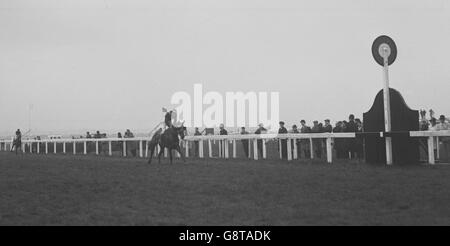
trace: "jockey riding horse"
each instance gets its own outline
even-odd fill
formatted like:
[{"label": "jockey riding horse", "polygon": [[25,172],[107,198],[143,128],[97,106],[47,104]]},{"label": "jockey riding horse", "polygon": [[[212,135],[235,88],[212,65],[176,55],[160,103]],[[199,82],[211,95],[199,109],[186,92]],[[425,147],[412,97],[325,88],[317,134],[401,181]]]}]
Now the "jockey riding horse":
[{"label": "jockey riding horse", "polygon": [[178,151],[185,162],[184,154],[181,151],[180,145],[179,138],[184,139],[185,134],[184,133],[186,129],[183,124],[179,127],[174,126],[172,122],[172,117],[173,111],[170,111],[165,114],[164,124],[165,122],[166,129],[163,133],[161,127],[155,133],[149,143],[150,151],[151,151],[150,156],[148,163],[150,164],[156,147],[159,143],[160,149],[158,156],[158,162],[160,163],[161,156],[164,151],[167,147],[169,151],[170,162],[172,165],[172,150]]},{"label": "jockey riding horse", "polygon": [[17,129],[17,132],[16,130],[15,135],[12,146],[11,147],[11,153],[14,149],[15,150],[17,156],[18,152],[18,149],[20,149],[22,153],[22,141],[21,143],[22,135],[20,129]]}]

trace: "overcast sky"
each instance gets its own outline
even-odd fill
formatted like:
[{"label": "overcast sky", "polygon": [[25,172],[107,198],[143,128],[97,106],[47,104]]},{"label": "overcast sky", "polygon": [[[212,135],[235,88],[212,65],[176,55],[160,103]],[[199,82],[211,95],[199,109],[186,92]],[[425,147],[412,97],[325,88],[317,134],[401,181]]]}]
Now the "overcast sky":
[{"label": "overcast sky", "polygon": [[330,118],[332,122],[346,118],[350,112],[359,117],[369,109],[378,90],[382,88],[381,67],[374,62],[371,53],[371,44],[376,37],[383,34],[391,36],[398,45],[398,57],[390,69],[391,86],[402,93],[408,105],[413,109],[432,108],[439,114],[450,114],[450,65],[450,4],[445,0],[426,1],[396,0],[342,0],[338,1],[260,0],[156,0],[152,1],[122,0],[0,0],[0,133],[12,133],[18,128],[26,130],[28,126],[28,106],[33,103],[32,127],[35,132],[54,131],[75,131],[83,129],[112,131],[118,129],[150,130],[160,119],[162,106],[170,106],[170,95],[180,90],[193,93],[193,83],[202,83],[205,91],[280,91],[280,117],[290,125],[306,118],[308,122]]}]

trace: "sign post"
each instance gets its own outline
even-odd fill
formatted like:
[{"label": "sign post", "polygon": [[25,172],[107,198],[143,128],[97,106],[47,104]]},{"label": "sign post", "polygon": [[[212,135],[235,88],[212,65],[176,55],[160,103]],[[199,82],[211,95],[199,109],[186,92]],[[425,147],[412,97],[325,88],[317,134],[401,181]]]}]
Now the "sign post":
[{"label": "sign post", "polygon": [[[374,42],[372,46],[372,53],[374,58],[377,63],[383,67],[383,87],[384,109],[384,118],[385,132],[391,132],[391,112],[390,103],[389,70],[389,66],[395,61],[397,54],[397,49],[394,41],[390,37],[386,36],[379,36]],[[391,137],[385,137],[386,151],[386,165],[393,165],[392,148],[392,141]]]}]

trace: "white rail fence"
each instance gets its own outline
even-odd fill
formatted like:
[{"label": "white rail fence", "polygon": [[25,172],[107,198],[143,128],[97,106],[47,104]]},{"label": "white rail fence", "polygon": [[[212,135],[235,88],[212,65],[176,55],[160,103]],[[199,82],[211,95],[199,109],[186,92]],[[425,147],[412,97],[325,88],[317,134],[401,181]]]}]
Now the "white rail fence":
[{"label": "white rail fence", "polygon": [[[181,143],[186,157],[189,157],[189,149],[191,146],[190,142],[198,142],[198,157],[205,158],[204,142],[207,144],[207,153],[209,158],[213,158],[213,142],[218,142],[218,158],[237,158],[237,141],[248,140],[248,148],[249,157],[255,160],[267,158],[266,142],[273,140],[278,141],[281,150],[281,140],[286,140],[287,152],[287,160],[299,159],[296,141],[304,139],[309,140],[310,158],[314,158],[314,150],[313,139],[322,139],[325,143],[327,160],[328,164],[332,162],[332,140],[338,138],[356,138],[355,133],[316,133],[312,134],[257,134],[235,135],[224,135],[186,136]],[[49,145],[53,145],[53,153],[57,154],[57,143],[62,144],[62,153],[67,154],[67,145],[72,144],[72,154],[77,154],[77,143],[83,143],[82,151],[85,156],[88,152],[88,144],[91,143],[95,144],[95,154],[99,156],[101,148],[103,151],[103,146],[107,144],[108,155],[113,155],[113,144],[121,143],[122,156],[127,156],[127,152],[128,143],[138,143],[139,157],[149,158],[149,150],[146,143],[152,139],[149,137],[138,137],[136,138],[116,138],[86,139],[64,139],[22,140],[22,151],[25,152],[27,146],[30,153],[34,150],[38,153],[49,154]],[[12,146],[12,140],[0,140],[0,150],[9,151]],[[262,144],[262,156],[259,155],[258,144],[259,140]],[[155,157],[160,150],[158,145]],[[282,154],[280,150],[280,158],[282,158]],[[167,150],[164,155],[167,156]]]},{"label": "white rail fence", "polygon": [[[409,136],[414,137],[425,138],[427,139],[428,161],[429,164],[435,164],[437,158],[439,159],[440,152],[439,148],[440,144],[439,144],[441,140],[446,141],[444,144],[450,144],[450,130],[447,130],[443,131],[411,131]],[[434,152],[436,149],[436,157]]]},{"label": "white rail fence", "polygon": [[[189,148],[192,147],[189,143],[198,142],[198,157],[205,158],[205,151],[209,158],[213,158],[213,143],[218,142],[218,158],[237,158],[237,141],[248,140],[248,148],[249,157],[255,160],[267,158],[266,142],[274,140],[278,142],[281,150],[281,140],[286,140],[287,150],[287,160],[299,159],[297,148],[296,140],[309,140],[310,159],[314,158],[314,148],[313,139],[321,139],[325,141],[327,162],[332,164],[333,158],[332,143],[334,139],[339,138],[349,139],[357,137],[355,133],[317,133],[305,134],[302,133],[298,134],[257,134],[235,135],[186,136],[181,143],[186,157],[189,157]],[[113,138],[91,139],[59,139],[25,140],[22,141],[22,152],[26,151],[25,145],[30,152],[42,153],[49,154],[49,145],[53,145],[53,153],[57,153],[57,143],[62,144],[62,153],[67,154],[67,145],[72,144],[72,154],[77,154],[77,143],[82,143],[83,154],[86,155],[88,151],[88,144],[91,143],[95,144],[95,154],[100,155],[100,147],[103,151],[103,146],[107,144],[108,155],[113,155],[113,143],[121,145],[121,151],[123,156],[127,156],[129,143],[138,143],[138,156],[148,158],[149,156],[149,150],[146,143],[144,148],[144,143],[150,142],[151,137],[139,137],[135,138]],[[434,151],[437,147],[437,158],[439,158],[439,141],[443,139],[450,139],[450,130],[446,131],[410,131],[410,137],[427,138],[428,152],[428,164],[435,164],[436,160]],[[0,150],[9,151],[12,145],[12,140],[0,140]],[[259,155],[258,145],[258,141],[262,141],[262,156]],[[158,145],[154,155],[156,156],[160,150]],[[207,151],[203,150],[205,141],[207,145]],[[279,150],[280,160],[283,154]],[[231,146],[231,156],[230,153],[230,144]],[[167,156],[167,150],[164,155]]]}]

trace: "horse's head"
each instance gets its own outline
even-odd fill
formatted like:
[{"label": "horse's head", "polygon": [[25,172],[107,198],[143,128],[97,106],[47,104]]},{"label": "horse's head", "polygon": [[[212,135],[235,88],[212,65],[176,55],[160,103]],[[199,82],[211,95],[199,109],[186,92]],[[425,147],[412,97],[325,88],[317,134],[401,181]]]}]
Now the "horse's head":
[{"label": "horse's head", "polygon": [[185,138],[185,134],[186,128],[184,125],[184,123],[179,127],[174,127],[174,130],[175,128],[177,134],[179,135],[181,139],[184,139]]}]

